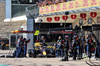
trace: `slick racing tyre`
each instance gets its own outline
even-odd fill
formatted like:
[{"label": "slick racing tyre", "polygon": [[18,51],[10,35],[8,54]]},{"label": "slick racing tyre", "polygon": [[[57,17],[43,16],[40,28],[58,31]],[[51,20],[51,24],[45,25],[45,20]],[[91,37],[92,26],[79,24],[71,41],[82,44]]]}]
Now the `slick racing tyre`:
[{"label": "slick racing tyre", "polygon": [[29,57],[32,57],[33,55],[33,49],[29,49],[28,52]]}]

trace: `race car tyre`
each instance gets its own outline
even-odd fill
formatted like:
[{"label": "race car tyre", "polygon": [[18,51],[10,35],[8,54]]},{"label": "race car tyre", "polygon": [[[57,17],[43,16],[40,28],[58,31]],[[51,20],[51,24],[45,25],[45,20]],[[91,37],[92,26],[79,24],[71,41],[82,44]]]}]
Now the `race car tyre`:
[{"label": "race car tyre", "polygon": [[34,51],[31,49],[29,49],[28,52],[29,57],[32,57],[33,56],[32,52]]}]

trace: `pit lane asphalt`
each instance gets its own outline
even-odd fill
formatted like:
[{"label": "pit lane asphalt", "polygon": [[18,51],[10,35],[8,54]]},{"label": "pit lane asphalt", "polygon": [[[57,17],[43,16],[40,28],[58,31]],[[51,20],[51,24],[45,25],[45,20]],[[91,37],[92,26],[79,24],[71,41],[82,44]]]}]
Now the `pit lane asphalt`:
[{"label": "pit lane asphalt", "polygon": [[[0,58],[0,64],[8,65],[17,66],[90,66],[87,64],[86,63],[84,60],[83,58],[83,60],[79,60],[73,61],[72,58],[69,58],[69,61],[58,61],[62,58],[61,57],[59,58]],[[93,63],[94,61],[96,64],[100,64],[100,60],[98,60],[98,61],[93,58],[91,59]],[[7,50],[2,50],[4,51],[0,50],[1,55],[2,53],[6,54],[10,52]]]},{"label": "pit lane asphalt", "polygon": [[70,57],[70,60],[68,61],[59,61],[60,58],[0,58],[0,64],[10,65],[15,66],[89,66],[84,62],[86,61],[81,60],[73,61]]}]

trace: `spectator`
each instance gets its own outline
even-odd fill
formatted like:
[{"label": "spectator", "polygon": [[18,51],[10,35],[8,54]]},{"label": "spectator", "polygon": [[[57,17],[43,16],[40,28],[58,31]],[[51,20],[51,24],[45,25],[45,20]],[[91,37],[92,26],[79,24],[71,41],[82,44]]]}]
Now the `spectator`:
[{"label": "spectator", "polygon": [[59,0],[56,0],[56,4],[60,3],[59,2]]},{"label": "spectator", "polygon": [[54,4],[54,0],[52,0],[52,4]]},{"label": "spectator", "polygon": [[2,40],[1,42],[2,50],[6,49],[5,48],[5,44]]},{"label": "spectator", "polygon": [[71,0],[39,0],[39,3],[35,3],[39,6],[37,7],[40,7],[48,5],[56,4],[69,1],[73,1]]},{"label": "spectator", "polygon": [[47,5],[50,5],[50,1],[51,0],[47,1]]}]

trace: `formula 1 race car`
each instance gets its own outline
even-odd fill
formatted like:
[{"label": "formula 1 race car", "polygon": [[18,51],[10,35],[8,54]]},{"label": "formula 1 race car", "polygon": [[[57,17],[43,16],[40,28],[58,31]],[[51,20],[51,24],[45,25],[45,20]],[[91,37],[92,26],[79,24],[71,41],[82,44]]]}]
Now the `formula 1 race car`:
[{"label": "formula 1 race car", "polygon": [[34,46],[34,49],[29,49],[28,51],[29,57],[34,57],[32,58],[41,57],[56,57],[55,51],[52,45],[51,47],[50,45],[45,43],[42,47],[38,46]]}]

